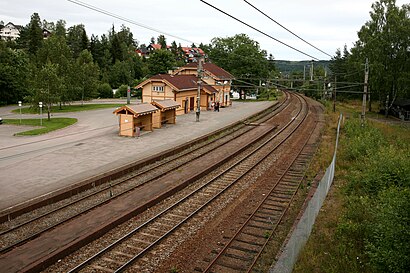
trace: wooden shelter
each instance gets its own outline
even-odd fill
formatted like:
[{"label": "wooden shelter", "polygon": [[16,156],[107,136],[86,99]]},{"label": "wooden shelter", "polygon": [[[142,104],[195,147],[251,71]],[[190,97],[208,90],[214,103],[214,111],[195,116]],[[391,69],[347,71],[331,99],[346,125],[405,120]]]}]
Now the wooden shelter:
[{"label": "wooden shelter", "polygon": [[116,109],[113,113],[120,116],[119,119],[119,125],[120,129],[119,131],[119,135],[124,136],[139,136],[139,130],[152,131],[153,129],[153,113],[157,112],[158,108],[150,104],[139,104],[137,105],[126,105]]},{"label": "wooden shelter", "polygon": [[154,113],[153,116],[153,127],[156,128],[161,128],[163,123],[164,124],[166,123],[171,124],[175,124],[176,122],[176,109],[180,107],[180,104],[173,100],[170,99],[166,100],[154,100],[150,103],[160,110],[160,111]]}]

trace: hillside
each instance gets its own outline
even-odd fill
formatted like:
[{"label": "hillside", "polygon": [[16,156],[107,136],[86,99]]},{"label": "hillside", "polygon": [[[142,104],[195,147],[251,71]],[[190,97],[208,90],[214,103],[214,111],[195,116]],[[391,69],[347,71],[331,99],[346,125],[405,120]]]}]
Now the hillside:
[{"label": "hillside", "polygon": [[[293,61],[279,60],[275,60],[275,65],[277,69],[281,72],[285,72],[290,73],[298,71],[299,72],[303,72],[304,68],[304,66],[310,66],[311,62],[312,61]],[[320,61],[314,61],[314,66],[321,66],[328,67],[330,62],[331,61],[322,60]]]}]

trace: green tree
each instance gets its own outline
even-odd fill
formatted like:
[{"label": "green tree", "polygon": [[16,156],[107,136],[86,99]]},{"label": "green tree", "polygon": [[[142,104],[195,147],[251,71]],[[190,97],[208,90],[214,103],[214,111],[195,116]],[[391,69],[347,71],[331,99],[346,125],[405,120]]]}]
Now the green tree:
[{"label": "green tree", "polygon": [[19,48],[26,49],[33,57],[41,46],[42,46],[43,38],[41,23],[40,17],[39,17],[38,13],[34,13],[31,17],[30,23],[21,29],[20,33],[20,37],[17,39],[17,43]]},{"label": "green tree", "polygon": [[151,75],[153,75],[161,73],[166,73],[170,70],[174,69],[176,65],[175,59],[173,53],[167,50],[159,49],[161,50],[156,50],[150,54],[150,58],[147,60],[148,68],[150,72]]},{"label": "green tree", "polygon": [[24,51],[18,50],[13,50],[7,47],[3,41],[0,41],[0,104],[8,104],[15,103],[20,100],[21,101],[27,94],[27,89],[28,83],[27,83],[29,72],[28,63],[29,65],[29,60],[27,55]]},{"label": "green tree", "polygon": [[133,35],[130,29],[124,25],[121,25],[121,30],[117,33],[120,43],[123,43],[127,49],[128,48],[134,49],[138,46],[134,40]]},{"label": "green tree", "polygon": [[106,35],[102,35],[100,40],[98,36],[91,35],[90,47],[90,51],[93,57],[93,59],[98,65],[101,70],[104,71],[108,70],[108,69],[111,64],[111,60],[110,47],[108,39]]},{"label": "green tree", "polygon": [[133,77],[132,76],[132,65],[130,62],[124,61],[118,61],[113,65],[112,65],[109,71],[109,81],[110,85],[114,88],[118,88],[119,86],[123,84],[127,85],[131,83]]},{"label": "green tree", "polygon": [[222,38],[216,38],[212,39],[211,43],[207,48],[209,57],[214,63],[228,71],[238,79],[243,78],[247,79],[247,81],[257,85],[259,84],[259,79],[265,79],[269,76],[270,70],[274,70],[274,65],[270,64],[267,58],[267,52],[261,49],[258,42],[251,39],[245,34],[238,34],[232,37]]},{"label": "green tree", "polygon": [[122,45],[118,36],[114,34],[110,42],[111,44],[110,48],[110,52],[112,57],[112,63],[114,64],[118,61],[122,62],[124,58],[124,54]]},{"label": "green tree", "polygon": [[60,36],[65,37],[66,35],[66,23],[65,21],[60,19],[60,20],[57,21],[55,28],[54,34]]},{"label": "green tree", "polygon": [[183,66],[185,61],[185,57],[184,53],[180,44],[178,46],[174,40],[171,44],[170,49],[177,63],[177,66]]},{"label": "green tree", "polygon": [[57,70],[57,74],[60,80],[60,86],[56,92],[58,92],[58,101],[60,105],[66,102],[72,101],[75,97],[75,92],[72,88],[72,81],[70,81],[71,70],[73,61],[70,50],[66,43],[65,36],[52,35],[51,37],[44,41],[43,47],[38,51],[35,65],[39,68],[41,68],[48,63],[53,64],[55,69]]},{"label": "green tree", "polygon": [[410,47],[410,4],[402,5],[402,8],[396,6],[396,0],[381,0],[374,3],[370,15],[371,19],[363,25],[358,34],[359,39],[352,50],[353,60],[364,62],[367,57],[369,59],[370,67],[370,77],[369,81],[371,92],[375,94],[381,105],[385,105],[384,101],[388,102],[386,111],[390,108],[394,101],[398,97],[408,97],[410,94],[410,70],[409,59],[410,55],[408,50]]},{"label": "green tree", "polygon": [[69,28],[67,34],[67,43],[69,47],[71,50],[73,58],[77,58],[83,50],[88,49],[88,43],[89,43],[88,39],[84,25],[80,24],[79,25],[75,25]]},{"label": "green tree", "polygon": [[76,61],[76,65],[74,65],[75,69],[75,74],[74,78],[76,83],[79,85],[77,89],[81,92],[76,97],[81,98],[82,104],[84,100],[86,100],[97,97],[98,94],[97,91],[99,72],[98,65],[94,64],[93,60],[92,55],[86,48],[80,54]]},{"label": "green tree", "polygon": [[167,45],[165,36],[163,35],[159,35],[157,39],[157,44],[161,45],[161,49],[167,50],[165,49],[167,49]]},{"label": "green tree", "polygon": [[49,121],[51,118],[51,105],[60,101],[60,89],[63,83],[61,78],[58,74],[58,65],[47,62],[45,65],[39,68],[33,66],[31,70],[30,85],[30,94],[28,97],[29,101],[37,108],[39,102],[42,102],[46,109]]}]

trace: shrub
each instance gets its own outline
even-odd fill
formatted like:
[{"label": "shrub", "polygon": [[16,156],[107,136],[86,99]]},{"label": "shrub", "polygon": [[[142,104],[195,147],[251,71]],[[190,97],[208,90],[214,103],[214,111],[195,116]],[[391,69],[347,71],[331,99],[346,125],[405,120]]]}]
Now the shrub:
[{"label": "shrub", "polygon": [[107,83],[102,83],[104,84],[100,84],[97,89],[98,95],[101,98],[113,98],[113,92],[111,86]]},{"label": "shrub", "polygon": [[337,229],[337,237],[339,249],[339,257],[346,257],[352,261],[352,269],[363,267],[363,272],[408,272],[410,252],[410,233],[409,229],[410,215],[410,153],[407,145],[399,137],[389,138],[384,136],[382,131],[368,124],[362,127],[359,121],[349,121],[345,127],[345,139],[341,142],[344,149],[342,154],[343,160],[348,161],[347,168],[348,173],[346,191],[346,210]]},{"label": "shrub", "polygon": [[122,97],[126,97],[127,95],[128,86],[126,85],[121,85],[117,90],[115,94],[115,97],[118,98]]},{"label": "shrub", "polygon": [[362,157],[366,157],[377,152],[378,147],[386,145],[386,141],[385,141],[381,132],[377,129],[368,125],[362,126],[360,120],[352,120],[346,123],[345,129],[345,133],[347,140],[345,144],[346,148],[343,156],[345,156],[347,160],[356,160]]},{"label": "shrub", "polygon": [[410,213],[410,191],[408,188],[402,189],[395,187],[390,187],[380,193],[378,198],[371,208],[374,219],[369,227],[370,233],[366,242],[365,250],[369,258],[369,265],[373,268],[375,272],[407,272],[410,268]]}]

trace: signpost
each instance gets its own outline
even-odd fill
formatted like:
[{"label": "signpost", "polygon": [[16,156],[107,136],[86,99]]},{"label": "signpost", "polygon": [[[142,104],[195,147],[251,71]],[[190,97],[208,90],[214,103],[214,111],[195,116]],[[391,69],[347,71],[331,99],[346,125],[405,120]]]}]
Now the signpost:
[{"label": "signpost", "polygon": [[130,86],[128,86],[127,89],[127,104],[130,104],[131,97],[131,93]]}]

